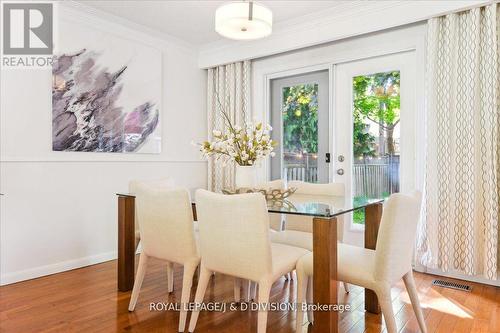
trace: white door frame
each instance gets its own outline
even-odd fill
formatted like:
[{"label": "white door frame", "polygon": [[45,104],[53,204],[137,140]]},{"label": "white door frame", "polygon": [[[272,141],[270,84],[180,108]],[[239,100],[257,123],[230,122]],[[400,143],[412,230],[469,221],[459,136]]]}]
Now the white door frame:
[{"label": "white door frame", "polygon": [[[272,96],[271,85],[272,80],[291,76],[307,74],[312,72],[323,71],[328,71],[329,75],[328,86],[330,90],[328,105],[329,119],[330,125],[333,114],[333,108],[332,104],[333,102],[331,90],[333,79],[333,66],[330,64],[319,64],[317,65],[309,66],[282,71],[273,73],[265,74],[264,79],[264,108],[263,117],[262,121],[265,123],[271,123]],[[267,160],[262,166],[263,171],[260,176],[262,182],[270,179],[271,175],[271,167],[270,160]],[[332,126],[329,126],[329,135],[328,140],[329,144],[327,149],[331,154],[332,144],[333,130]],[[329,163],[328,169],[329,181],[332,181],[332,163]]]},{"label": "white door frame", "polygon": [[[299,74],[287,75],[280,77],[270,79],[269,82],[270,86],[268,91],[269,95],[269,110],[273,108],[272,102],[273,102],[273,82],[276,83],[276,80],[287,80],[294,81],[295,78],[300,78],[304,76],[316,76],[313,74],[318,74],[322,76],[326,73],[328,79],[322,80],[314,77],[314,79],[308,80],[304,78],[305,81],[300,80],[293,83],[294,84],[302,84],[306,82],[317,82],[321,85],[326,83],[327,87],[328,100],[326,104],[326,108],[328,109],[328,121],[326,124],[328,133],[326,139],[320,134],[318,138],[318,171],[324,167],[323,162],[320,164],[319,160],[325,158],[325,153],[331,153],[332,148],[333,146],[331,141],[333,132],[330,119],[332,111],[331,84],[331,67],[325,68],[327,69],[309,71]],[[277,157],[281,159],[280,164],[281,173],[281,178],[283,178],[282,172],[283,170],[283,147],[281,144],[283,140],[283,122],[281,121],[278,129],[276,128],[276,124],[273,124],[273,133],[277,130],[280,136],[278,141],[280,144],[280,150],[276,149]],[[331,163],[326,164],[326,181],[330,182],[331,178]],[[323,128],[320,122],[320,121],[325,111],[322,108],[318,117],[318,135]],[[271,111],[268,112],[269,123],[272,123],[272,118]],[[320,102],[319,101],[319,107],[325,108],[325,105]],[[318,97],[322,94],[321,92],[324,87],[320,88]],[[269,172],[270,177],[272,173],[272,168],[270,167]],[[318,172],[318,181],[321,175]],[[286,83],[291,85],[291,82]],[[271,159],[269,165],[271,166]]]},{"label": "white door frame", "polygon": [[[335,160],[340,153],[346,159],[342,162],[337,162],[344,171],[343,175],[337,177],[339,182],[344,183],[348,200],[352,197],[352,171],[354,159],[352,152],[353,141],[352,130],[352,116],[353,104],[352,77],[396,70],[401,71],[401,105],[400,128],[401,135],[400,182],[400,192],[407,192],[413,191],[418,188],[416,184],[416,129],[419,125],[416,119],[416,70],[415,66],[416,58],[416,51],[406,51],[354,61],[336,65],[335,70],[336,80],[334,84],[334,92],[337,96],[334,107],[337,119],[336,123],[332,124],[340,135],[337,142]],[[352,214],[345,214],[349,217],[344,220],[350,222],[348,227],[344,228],[344,242],[359,246],[363,246],[364,238],[364,225],[358,225],[352,224]]]}]

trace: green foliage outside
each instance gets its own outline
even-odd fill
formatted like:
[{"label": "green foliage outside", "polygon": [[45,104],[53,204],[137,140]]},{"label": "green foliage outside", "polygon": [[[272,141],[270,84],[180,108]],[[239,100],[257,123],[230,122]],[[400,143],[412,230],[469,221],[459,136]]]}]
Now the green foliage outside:
[{"label": "green foliage outside", "polygon": [[[393,155],[396,153],[393,135],[394,130],[400,120],[400,71],[391,71],[393,72],[378,73],[371,75],[353,77],[353,147],[354,157],[359,158],[375,157],[384,154]],[[380,147],[381,141],[377,152],[376,139],[369,131],[369,124],[368,120],[379,125],[379,136],[385,139],[384,143],[387,147]],[[353,222],[356,224],[364,224],[365,220],[365,215],[364,208],[353,212]],[[354,203],[366,200],[367,198],[363,196],[358,196],[353,199]],[[389,197],[389,193],[384,193],[383,198]]]},{"label": "green foliage outside", "polygon": [[358,112],[353,113],[353,156],[357,158],[364,157],[376,157],[375,142],[375,138],[372,134],[368,132],[369,125],[364,123],[362,115]]},{"label": "green foliage outside", "polygon": [[353,133],[354,157],[370,157],[377,156],[375,144],[375,137],[369,133],[369,127],[367,119],[379,125],[379,137],[386,137],[387,147],[379,147],[379,151],[385,152],[390,155],[395,155],[395,146],[393,136],[394,130],[400,120],[400,71],[394,71],[390,72],[378,73],[371,75],[353,77],[353,102],[354,106],[353,113],[354,130]]},{"label": "green foliage outside", "polygon": [[306,84],[283,88],[283,127],[284,131],[283,136],[283,146],[285,151],[301,153],[318,153],[318,84]]},{"label": "green foliage outside", "polygon": [[[369,131],[369,120],[379,125],[380,137],[385,137],[387,142],[386,154],[395,154],[393,135],[394,130],[400,120],[400,72],[396,71],[378,73],[371,75],[353,77],[353,148],[355,157],[372,157],[377,156],[376,145],[376,139]],[[286,151],[297,152],[317,153],[318,145],[318,84],[306,84],[283,88],[283,120],[284,124],[283,145]]]},{"label": "green foliage outside", "polygon": [[[356,224],[364,224],[365,222],[365,213],[364,209],[358,209],[353,212],[353,223]],[[353,204],[355,205],[360,204],[364,202],[368,199],[370,199],[365,196],[358,196],[353,198]],[[391,193],[385,192],[382,194],[382,198],[385,199],[389,197]]]}]

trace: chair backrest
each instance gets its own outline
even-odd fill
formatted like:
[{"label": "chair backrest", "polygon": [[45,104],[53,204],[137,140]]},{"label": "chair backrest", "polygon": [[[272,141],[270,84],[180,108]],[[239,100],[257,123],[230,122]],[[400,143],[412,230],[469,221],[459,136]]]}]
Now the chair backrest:
[{"label": "chair backrest", "polygon": [[[175,186],[175,181],[170,178],[163,178],[156,180],[133,180],[129,181],[128,189],[129,193],[133,194],[138,195],[138,186],[142,185],[146,185],[150,187],[161,189],[166,189],[171,188]],[[139,232],[139,217],[136,209],[135,216],[135,227],[136,233]]]},{"label": "chair backrest", "polygon": [[421,192],[416,192],[411,195],[407,195],[399,193],[393,194],[388,199],[385,204],[379,229],[376,247],[375,280],[393,282],[399,279],[411,269],[417,226],[420,218],[421,204]]},{"label": "chair backrest", "polygon": [[[345,187],[343,183],[329,183],[323,184],[309,183],[301,181],[288,181],[288,188],[294,187],[297,188],[295,194],[307,195],[330,196],[345,196]],[[286,215],[286,225],[285,229],[312,233],[312,219],[313,218],[293,215]],[[343,231],[343,217],[341,216],[337,218],[338,228],[337,232],[340,239],[342,239]]]},{"label": "chair backrest", "polygon": [[139,217],[139,225],[141,236],[142,251],[147,255],[177,263],[184,263],[187,261],[198,257],[195,239],[193,217],[190,198],[188,190],[180,188],[162,189],[151,187],[145,184],[137,184],[136,210]]},{"label": "chair backrest", "polygon": [[263,195],[259,193],[232,195],[226,195],[218,194],[204,190],[197,190],[196,195],[197,212],[199,224],[199,240],[202,265],[210,270],[255,281],[259,281],[263,277],[272,272],[272,264],[269,234],[269,219],[265,199]]},{"label": "chair backrest", "polygon": [[[270,227],[272,229],[276,231],[281,231],[283,228],[283,218],[282,214],[274,213],[269,213]],[[279,180],[270,181],[259,184],[255,187],[258,189],[262,189],[266,190],[273,189],[285,189],[285,184],[283,180],[281,179],[277,179]]]}]

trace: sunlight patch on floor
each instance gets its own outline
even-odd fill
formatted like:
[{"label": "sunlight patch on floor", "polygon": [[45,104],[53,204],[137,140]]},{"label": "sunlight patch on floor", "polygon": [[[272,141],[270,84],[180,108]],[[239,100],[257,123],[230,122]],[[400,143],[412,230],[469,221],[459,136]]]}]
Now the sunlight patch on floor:
[{"label": "sunlight patch on floor", "polygon": [[[460,318],[473,319],[475,314],[467,308],[459,304],[436,291],[432,291],[430,295],[420,296],[420,301],[422,308],[427,308],[432,309],[437,311],[455,316]],[[406,303],[410,305],[409,297],[405,297],[401,299]]]}]

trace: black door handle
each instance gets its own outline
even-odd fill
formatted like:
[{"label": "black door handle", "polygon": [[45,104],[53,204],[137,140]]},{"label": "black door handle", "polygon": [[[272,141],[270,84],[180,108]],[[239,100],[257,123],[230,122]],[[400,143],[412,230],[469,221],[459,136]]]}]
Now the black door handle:
[{"label": "black door handle", "polygon": [[330,163],[331,159],[331,157],[330,153],[326,153],[325,156],[325,161],[326,163]]}]

